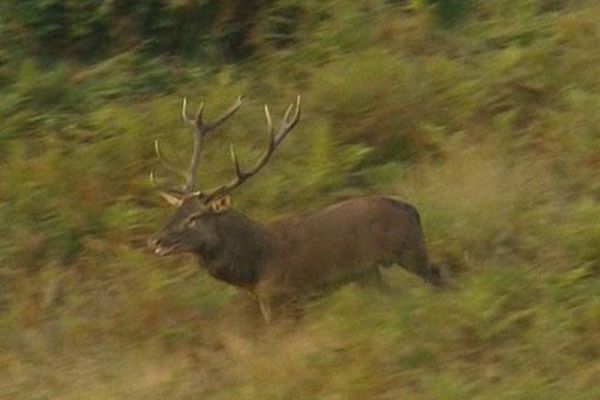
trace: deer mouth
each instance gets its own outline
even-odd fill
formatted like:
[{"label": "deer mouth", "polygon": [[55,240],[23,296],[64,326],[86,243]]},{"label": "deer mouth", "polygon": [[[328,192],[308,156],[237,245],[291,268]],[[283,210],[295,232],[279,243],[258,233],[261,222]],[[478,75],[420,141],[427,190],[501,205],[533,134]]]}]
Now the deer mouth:
[{"label": "deer mouth", "polygon": [[154,254],[160,256],[164,256],[177,252],[180,246],[178,243],[170,246],[158,245],[160,246],[155,247],[154,252]]}]

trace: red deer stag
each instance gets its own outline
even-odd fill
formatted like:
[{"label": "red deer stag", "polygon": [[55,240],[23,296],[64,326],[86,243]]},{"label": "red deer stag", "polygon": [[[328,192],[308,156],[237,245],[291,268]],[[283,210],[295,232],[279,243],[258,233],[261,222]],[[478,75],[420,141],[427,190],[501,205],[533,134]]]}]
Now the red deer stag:
[{"label": "red deer stag", "polygon": [[[418,213],[412,205],[387,197],[364,197],[347,200],[310,215],[288,218],[267,224],[256,222],[230,208],[230,192],[262,169],[268,162],[277,148],[300,120],[300,96],[288,109],[275,133],[268,107],[264,106],[269,142],[266,150],[250,170],[242,170],[235,152],[231,147],[231,155],[236,175],[234,179],[222,186],[206,191],[196,189],[196,178],[204,137],[214,131],[240,107],[242,100],[240,96],[234,105],[220,118],[212,123],[204,123],[202,116],[202,104],[194,118],[188,117],[185,98],[182,112],[184,120],[194,127],[194,143],[190,169],[187,173],[177,172],[186,178],[187,182],[183,189],[162,192],[162,196],[171,204],[178,207],[165,227],[148,242],[158,256],[186,252],[196,255],[201,266],[217,279],[251,292],[258,301],[262,313],[267,323],[271,318],[273,306],[282,304],[336,282],[347,281],[380,282],[381,276],[378,267],[398,264],[434,285],[442,284],[438,270],[430,266]],[[158,144],[154,144],[161,164],[172,173],[178,171],[162,158]]]}]

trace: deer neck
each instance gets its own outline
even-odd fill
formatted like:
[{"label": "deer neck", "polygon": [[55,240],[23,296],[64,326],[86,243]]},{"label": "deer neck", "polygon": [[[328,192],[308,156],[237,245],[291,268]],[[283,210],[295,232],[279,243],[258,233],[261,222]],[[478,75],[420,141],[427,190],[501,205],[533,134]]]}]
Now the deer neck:
[{"label": "deer neck", "polygon": [[261,275],[267,257],[271,249],[270,235],[262,225],[233,210],[229,210],[219,217],[216,222],[216,228],[219,239],[215,247],[210,251],[197,255],[201,265],[205,267],[211,275],[217,279],[233,285],[248,288],[253,287]]}]

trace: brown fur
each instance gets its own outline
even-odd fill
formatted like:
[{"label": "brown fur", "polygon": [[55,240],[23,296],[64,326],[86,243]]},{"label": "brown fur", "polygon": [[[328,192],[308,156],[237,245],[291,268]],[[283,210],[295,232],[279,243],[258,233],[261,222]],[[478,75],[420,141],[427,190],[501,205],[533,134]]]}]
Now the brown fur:
[{"label": "brown fur", "polygon": [[[295,300],[302,296],[339,283],[369,279],[376,282],[381,279],[378,267],[398,264],[434,285],[441,284],[438,272],[429,265],[426,247],[418,213],[414,207],[401,201],[385,197],[364,197],[347,200],[307,216],[287,218],[265,225],[261,225],[230,209],[218,213],[208,212],[202,216],[202,225],[193,232],[184,230],[179,234],[189,240],[188,249],[177,250],[191,252],[197,255],[201,264],[213,277],[251,292],[258,300],[265,319],[270,320],[273,307]],[[183,203],[170,223],[154,242],[163,243],[169,240],[177,221],[201,205]]]}]

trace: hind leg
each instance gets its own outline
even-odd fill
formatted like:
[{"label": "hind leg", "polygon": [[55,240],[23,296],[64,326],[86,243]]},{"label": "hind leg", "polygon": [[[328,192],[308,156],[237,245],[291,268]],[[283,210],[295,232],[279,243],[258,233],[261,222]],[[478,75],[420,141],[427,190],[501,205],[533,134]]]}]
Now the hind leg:
[{"label": "hind leg", "polygon": [[369,288],[384,289],[385,285],[380,271],[378,267],[372,267],[367,270],[363,273],[361,275],[356,281],[360,287]]},{"label": "hind leg", "polygon": [[395,258],[398,264],[405,269],[419,276],[432,285],[439,286],[442,284],[441,277],[438,269],[430,265],[426,248],[422,242],[418,243],[415,243],[411,246],[402,246],[395,254]]}]

